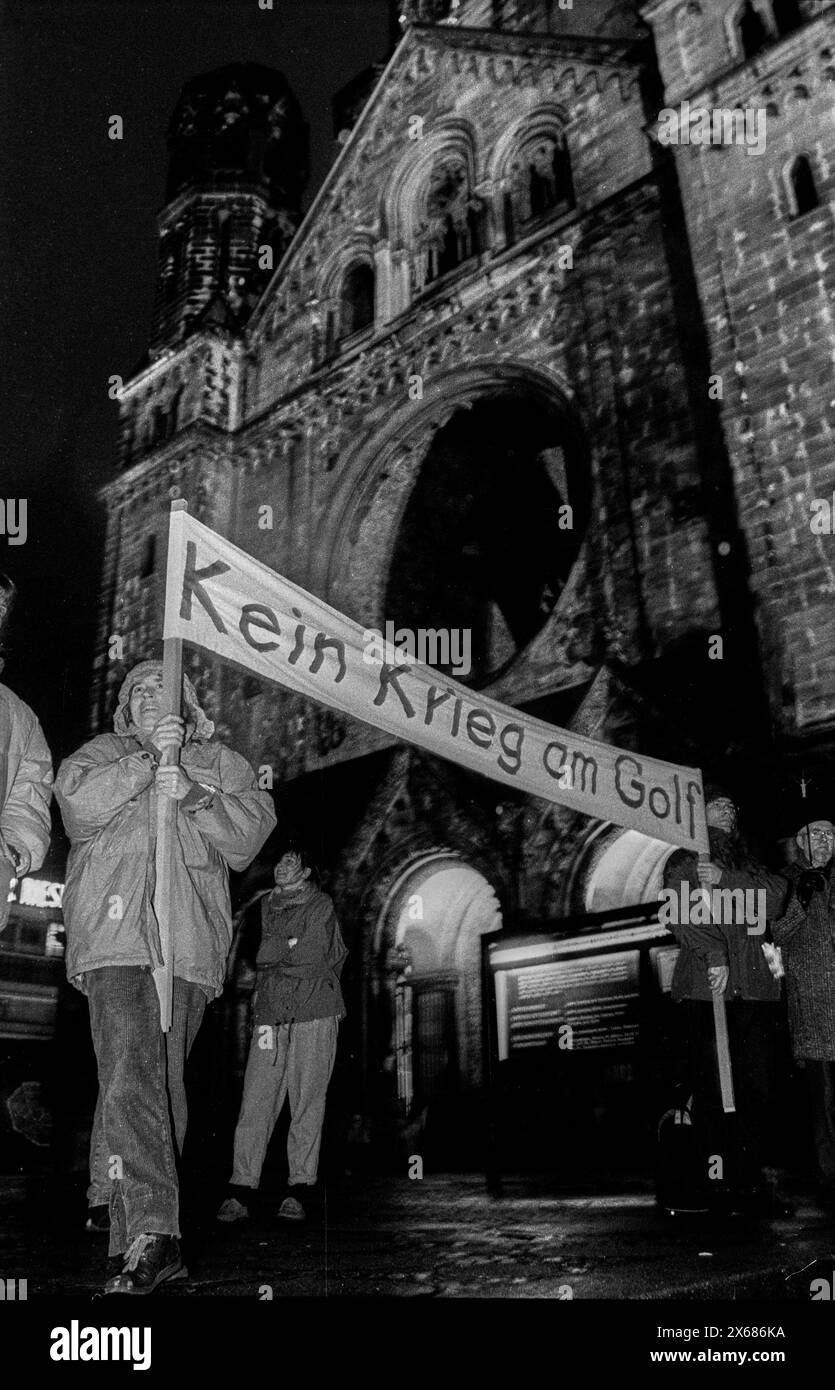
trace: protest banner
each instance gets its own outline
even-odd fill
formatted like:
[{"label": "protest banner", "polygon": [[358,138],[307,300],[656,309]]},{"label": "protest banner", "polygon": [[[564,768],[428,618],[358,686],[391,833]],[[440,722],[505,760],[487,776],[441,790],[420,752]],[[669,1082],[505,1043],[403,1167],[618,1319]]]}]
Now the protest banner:
[{"label": "protest banner", "polygon": [[365,628],[268,568],[182,510],[171,514],[167,568],[164,638],[188,641],[278,684],[494,780],[587,814],[698,852],[708,853],[701,772],[592,740],[521,713],[436,672],[385,643],[370,651]]}]

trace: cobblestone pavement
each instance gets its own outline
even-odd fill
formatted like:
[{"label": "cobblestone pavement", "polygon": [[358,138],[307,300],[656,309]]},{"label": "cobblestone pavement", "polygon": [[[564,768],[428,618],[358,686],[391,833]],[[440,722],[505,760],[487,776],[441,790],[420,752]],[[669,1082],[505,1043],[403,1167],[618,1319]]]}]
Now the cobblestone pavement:
[{"label": "cobblestone pavement", "polygon": [[[251,1298],[294,1296],[362,1296],[617,1299],[808,1298],[795,1273],[835,1249],[835,1218],[800,1198],[793,1218],[770,1222],[670,1217],[657,1209],[649,1189],[612,1194],[556,1196],[521,1178],[506,1183],[502,1198],[489,1197],[480,1176],[432,1176],[416,1181],[392,1178],[345,1179],[329,1188],[306,1224],[290,1225],[277,1220],[279,1194],[268,1195],[251,1220],[228,1227],[214,1222],[215,1193],[204,1190],[184,1228],[189,1278],[168,1287],[158,1295],[175,1298],[221,1295]],[[42,1177],[0,1178],[0,1274],[27,1280],[29,1299],[52,1294],[94,1294],[102,1281],[108,1238],[85,1232],[82,1194]]]}]

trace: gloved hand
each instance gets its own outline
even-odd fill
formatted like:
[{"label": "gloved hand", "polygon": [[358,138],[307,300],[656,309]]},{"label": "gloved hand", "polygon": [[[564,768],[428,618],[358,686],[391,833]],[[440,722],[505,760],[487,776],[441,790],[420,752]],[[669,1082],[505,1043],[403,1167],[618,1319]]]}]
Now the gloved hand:
[{"label": "gloved hand", "polygon": [[798,880],[796,889],[797,897],[804,911],[808,910],[809,905],[815,892],[825,892],[827,885],[826,875],[820,870],[811,868],[804,871]]}]

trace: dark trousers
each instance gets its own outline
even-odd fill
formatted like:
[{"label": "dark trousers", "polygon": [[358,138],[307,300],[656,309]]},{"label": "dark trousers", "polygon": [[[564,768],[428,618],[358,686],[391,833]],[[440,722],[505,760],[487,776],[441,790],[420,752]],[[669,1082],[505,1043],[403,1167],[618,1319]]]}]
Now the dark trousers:
[{"label": "dark trousers", "polygon": [[712,1003],[687,999],[686,1004],[694,1098],[693,1115],[703,1157],[705,1186],[708,1193],[721,1187],[747,1190],[762,1184],[762,1148],[780,1031],[779,1006],[766,1002],[733,1000],[726,1003],[730,1052],[736,1113],[726,1116],[722,1108]]},{"label": "dark trousers", "polygon": [[835,1187],[835,1060],[805,1060],[805,1068],[812,1106],[813,1132],[817,1165],[821,1180],[829,1186]]},{"label": "dark trousers", "polygon": [[206,1003],[204,990],[175,976],[172,1027],[164,1036],[159,1027],[159,1004],[151,970],[146,967],[108,967],[86,973],[86,979],[93,1043],[98,1064],[99,1092],[91,1144],[91,1182],[88,1199],[110,1202],[110,1255],[123,1253],[136,1235],[149,1232],[179,1235],[179,1198],[176,1160],[185,1138],[187,1114],[184,1074],[186,1061],[201,1023]]}]

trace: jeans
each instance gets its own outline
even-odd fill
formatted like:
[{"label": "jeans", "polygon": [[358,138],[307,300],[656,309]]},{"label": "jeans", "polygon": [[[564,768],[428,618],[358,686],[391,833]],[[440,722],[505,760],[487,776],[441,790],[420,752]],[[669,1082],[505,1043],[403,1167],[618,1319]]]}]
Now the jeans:
[{"label": "jeans", "polygon": [[335,1060],[338,1029],[337,1017],[274,1025],[269,1031],[255,1027],[247,1063],[242,1103],[235,1134],[232,1184],[254,1188],[258,1186],[269,1141],[285,1100],[289,1098],[291,1120],[287,1145],[290,1186],[316,1184],[327,1091]]},{"label": "jeans", "polygon": [[185,1063],[203,1017],[207,997],[200,987],[175,976],[172,1029],[166,1036],[160,1031],[158,997],[149,967],[105,967],[85,974],[92,1034],[98,1066],[99,1092],[91,1144],[91,1182],[87,1197],[92,1203],[108,1201],[110,1208],[110,1255],[121,1254],[137,1234],[152,1232],[179,1236],[179,1197],[176,1158],[185,1137],[187,1114],[184,1081]]}]

